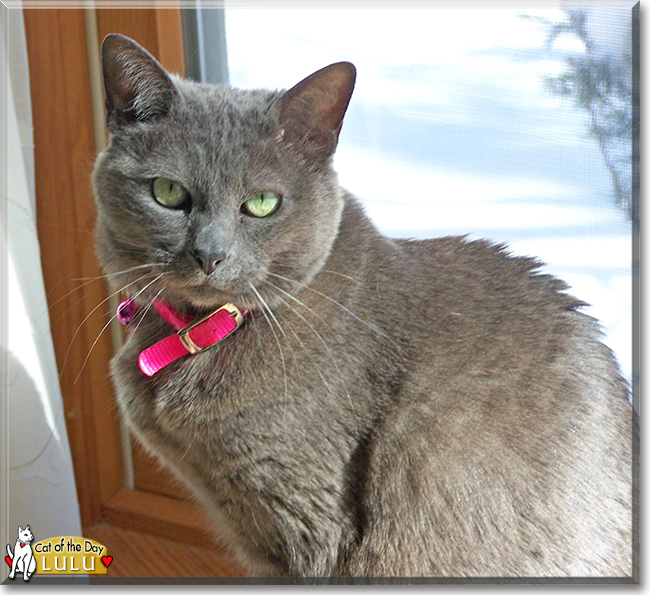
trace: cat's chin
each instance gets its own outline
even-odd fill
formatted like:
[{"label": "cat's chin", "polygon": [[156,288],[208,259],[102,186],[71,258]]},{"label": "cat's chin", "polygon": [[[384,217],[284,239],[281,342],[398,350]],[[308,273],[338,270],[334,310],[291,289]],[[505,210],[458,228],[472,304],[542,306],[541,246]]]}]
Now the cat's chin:
[{"label": "cat's chin", "polygon": [[243,307],[239,302],[239,300],[226,294],[222,294],[214,294],[209,298],[201,298],[201,297],[185,300],[180,305],[182,310],[191,315],[200,316],[206,315],[228,303],[233,303],[241,308]]},{"label": "cat's chin", "polygon": [[243,307],[238,296],[234,293],[224,291],[202,285],[197,287],[186,287],[175,290],[169,287],[161,299],[167,302],[179,311],[192,316],[201,316],[206,315],[227,303],[233,303],[239,307]]},{"label": "cat's chin", "polygon": [[266,308],[275,308],[279,301],[275,291],[270,293],[263,288],[259,290],[250,288],[243,288],[239,290],[233,288],[229,290],[216,288],[208,284],[186,285],[173,289],[169,287],[163,299],[184,313],[195,316],[201,316],[206,315],[228,303],[232,303],[242,310],[256,310]]}]

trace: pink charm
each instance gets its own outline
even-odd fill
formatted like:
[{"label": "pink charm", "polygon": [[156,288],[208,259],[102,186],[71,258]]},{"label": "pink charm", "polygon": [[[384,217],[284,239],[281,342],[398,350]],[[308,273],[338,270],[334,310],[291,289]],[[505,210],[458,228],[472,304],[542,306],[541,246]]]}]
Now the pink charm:
[{"label": "pink charm", "polygon": [[116,315],[121,324],[126,325],[130,324],[137,311],[137,306],[135,302],[131,299],[127,299],[118,306]]}]

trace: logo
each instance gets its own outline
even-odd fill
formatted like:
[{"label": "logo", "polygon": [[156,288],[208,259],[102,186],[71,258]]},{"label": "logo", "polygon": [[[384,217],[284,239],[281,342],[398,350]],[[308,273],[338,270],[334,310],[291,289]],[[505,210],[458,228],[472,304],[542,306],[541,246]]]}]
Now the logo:
[{"label": "logo", "polygon": [[114,558],[107,553],[106,547],[96,541],[86,538],[66,536],[47,539],[32,544],[33,536],[28,524],[25,529],[18,527],[18,537],[12,552],[11,545],[7,545],[7,555],[5,559],[11,570],[8,578],[14,579],[17,574],[22,575],[23,581],[28,581],[33,574],[42,575],[106,575]]},{"label": "logo", "polygon": [[13,554],[8,543],[7,548],[8,555],[5,559],[11,568],[9,578],[14,579],[16,572],[22,573],[24,581],[28,581],[36,569],[36,563],[31,546],[33,537],[28,524],[25,529],[18,527],[18,538],[15,545]]}]

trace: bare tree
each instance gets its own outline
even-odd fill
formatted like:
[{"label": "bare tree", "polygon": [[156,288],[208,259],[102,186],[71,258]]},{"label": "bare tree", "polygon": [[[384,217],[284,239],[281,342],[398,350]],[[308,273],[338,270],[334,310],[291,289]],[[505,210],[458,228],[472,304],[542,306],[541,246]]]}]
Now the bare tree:
[{"label": "bare tree", "polygon": [[612,188],[615,201],[628,215],[632,216],[632,61],[631,46],[626,52],[601,52],[589,34],[588,20],[590,16],[589,11],[575,10],[564,10],[565,18],[557,23],[546,18],[527,15],[521,16],[540,23],[547,29],[545,45],[549,50],[560,36],[573,35],[584,44],[585,51],[565,58],[566,69],[560,75],[545,77],[545,85],[553,94],[569,97],[589,115],[590,133],[596,140],[612,181]]}]

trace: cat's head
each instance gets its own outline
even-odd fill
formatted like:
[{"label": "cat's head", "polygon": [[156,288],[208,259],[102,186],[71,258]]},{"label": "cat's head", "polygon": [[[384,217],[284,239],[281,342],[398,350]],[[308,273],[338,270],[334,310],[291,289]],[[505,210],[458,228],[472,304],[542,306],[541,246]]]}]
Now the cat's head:
[{"label": "cat's head", "polygon": [[33,539],[33,535],[28,524],[25,529],[18,527],[18,538],[21,542],[26,543],[30,543]]},{"label": "cat's head", "polygon": [[355,81],[355,68],[349,63],[337,63],[318,71],[285,92],[256,90],[248,91],[191,82],[168,74],[148,52],[128,38],[113,34],[103,41],[102,54],[110,144],[98,158],[93,179],[98,212],[97,241],[101,264],[132,296],[142,291],[142,299],[161,298],[185,308],[208,309],[229,301],[244,307],[260,306],[254,288],[271,303],[277,293],[270,283],[295,294],[302,283],[308,283],[326,261],[337,233],[344,199],[330,163]]}]

